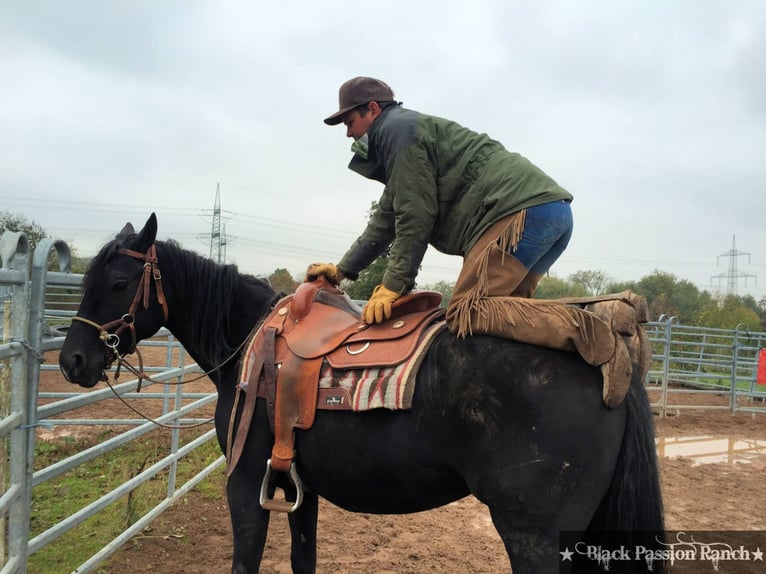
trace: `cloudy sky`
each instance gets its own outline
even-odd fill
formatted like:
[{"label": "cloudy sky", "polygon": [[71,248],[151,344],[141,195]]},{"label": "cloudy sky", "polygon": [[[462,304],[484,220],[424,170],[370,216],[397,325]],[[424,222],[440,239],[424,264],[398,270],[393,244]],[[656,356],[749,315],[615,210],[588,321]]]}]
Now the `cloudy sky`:
[{"label": "cloudy sky", "polygon": [[[337,86],[354,75],[371,75],[388,81],[405,107],[448,118],[492,136],[534,162],[574,194],[575,232],[570,246],[551,272],[563,278],[578,270],[599,270],[618,280],[637,280],[659,268],[707,289],[725,288],[734,262],[740,293],[766,296],[766,5],[760,0],[575,0],[438,0],[376,3],[340,1],[58,1],[13,0],[3,3],[0,38],[0,210],[23,214],[87,257],[129,220],[139,227],[152,210],[158,214],[161,237],[173,237],[189,248],[208,255],[216,190],[219,183],[227,259],[249,273],[268,274],[282,266],[298,276],[310,261],[337,261],[364,226],[369,207],[382,189],[345,168],[351,155],[343,127],[326,127],[321,119],[337,109]],[[455,280],[461,260],[428,251],[418,283]],[[735,235],[738,257],[729,257]]]}]

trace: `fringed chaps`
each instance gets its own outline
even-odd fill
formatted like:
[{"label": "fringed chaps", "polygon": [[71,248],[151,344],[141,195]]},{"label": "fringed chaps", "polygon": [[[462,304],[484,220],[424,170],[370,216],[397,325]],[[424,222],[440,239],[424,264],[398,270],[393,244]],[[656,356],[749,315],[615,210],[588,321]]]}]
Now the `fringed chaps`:
[{"label": "fringed chaps", "polygon": [[[503,219],[488,229],[465,257],[447,312],[447,326],[460,337],[481,333],[490,334],[518,341],[560,350],[576,351],[591,365],[598,366],[608,361],[614,355],[615,339],[609,326],[597,316],[578,308],[548,301],[511,296],[530,275],[525,266],[506,251],[515,249],[524,230],[525,210]],[[534,276],[532,281],[535,288],[540,276]]]}]

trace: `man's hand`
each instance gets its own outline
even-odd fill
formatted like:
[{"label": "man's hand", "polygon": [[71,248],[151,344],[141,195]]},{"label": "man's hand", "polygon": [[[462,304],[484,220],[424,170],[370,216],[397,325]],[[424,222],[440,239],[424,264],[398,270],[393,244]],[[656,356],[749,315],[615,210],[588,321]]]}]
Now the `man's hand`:
[{"label": "man's hand", "polygon": [[316,280],[319,275],[324,275],[330,283],[337,286],[341,282],[344,277],[344,275],[336,265],[331,263],[314,263],[308,266],[304,280],[304,282],[308,282]]},{"label": "man's hand", "polygon": [[362,311],[362,318],[368,324],[380,323],[384,320],[390,318],[392,313],[392,303],[401,296],[400,295],[388,289],[383,284],[379,284],[374,290],[369,300]]}]

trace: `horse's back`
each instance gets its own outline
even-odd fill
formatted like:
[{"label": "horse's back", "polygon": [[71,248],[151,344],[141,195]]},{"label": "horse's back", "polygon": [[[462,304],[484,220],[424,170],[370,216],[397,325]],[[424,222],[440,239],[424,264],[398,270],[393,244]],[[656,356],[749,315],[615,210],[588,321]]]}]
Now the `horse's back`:
[{"label": "horse's back", "polygon": [[437,506],[471,493],[485,501],[536,485],[544,475],[594,466],[594,457],[602,457],[597,467],[608,466],[618,451],[624,422],[621,410],[606,409],[602,403],[600,372],[584,363],[576,354],[560,352],[486,336],[459,339],[446,331],[436,338],[418,373],[412,408],[406,411],[375,410],[362,413],[319,411],[313,429],[298,434],[296,443],[302,478],[306,485],[342,507],[369,512],[408,512]]}]

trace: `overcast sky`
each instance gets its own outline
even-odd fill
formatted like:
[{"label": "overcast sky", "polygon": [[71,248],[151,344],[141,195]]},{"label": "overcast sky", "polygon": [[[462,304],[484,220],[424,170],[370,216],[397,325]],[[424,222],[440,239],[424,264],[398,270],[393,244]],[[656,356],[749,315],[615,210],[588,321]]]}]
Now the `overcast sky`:
[{"label": "overcast sky", "polygon": [[[637,280],[659,268],[706,289],[725,288],[733,262],[740,294],[766,295],[766,4],[760,0],[515,1],[501,0],[351,2],[346,1],[58,1],[10,0],[0,11],[0,210],[23,214],[88,257],[129,220],[138,227],[155,210],[161,234],[207,256],[216,188],[219,183],[229,259],[246,272],[265,275],[282,266],[297,276],[312,261],[337,261],[365,225],[370,205],[383,189],[346,169],[351,155],[343,127],[326,127],[321,120],[336,110],[338,85],[354,75],[370,75],[387,81],[405,107],[448,118],[496,138],[543,169],[574,195],[575,233],[568,249],[550,272],[562,279],[579,270],[600,270],[617,280]],[[417,281],[421,284],[455,280],[461,259],[429,251]],[[728,257],[735,235],[738,257]]]}]

